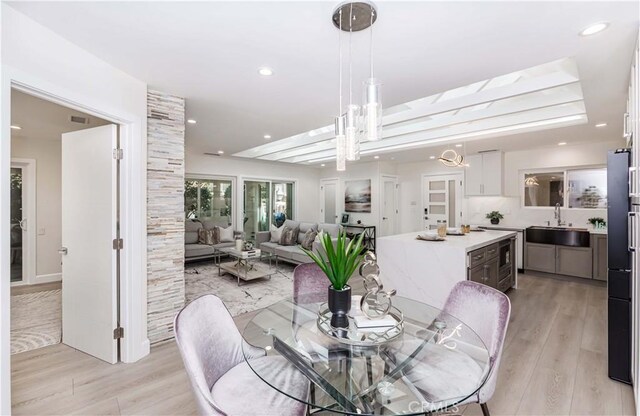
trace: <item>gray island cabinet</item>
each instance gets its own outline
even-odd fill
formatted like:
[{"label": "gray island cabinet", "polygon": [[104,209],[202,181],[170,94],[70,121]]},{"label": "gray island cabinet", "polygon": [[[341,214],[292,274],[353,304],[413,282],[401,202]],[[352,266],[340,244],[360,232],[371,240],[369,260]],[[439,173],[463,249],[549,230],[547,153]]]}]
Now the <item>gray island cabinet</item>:
[{"label": "gray island cabinet", "polygon": [[517,267],[516,254],[516,240],[514,236],[472,251],[468,253],[468,278],[469,280],[484,284],[504,292],[515,285],[516,271]]}]

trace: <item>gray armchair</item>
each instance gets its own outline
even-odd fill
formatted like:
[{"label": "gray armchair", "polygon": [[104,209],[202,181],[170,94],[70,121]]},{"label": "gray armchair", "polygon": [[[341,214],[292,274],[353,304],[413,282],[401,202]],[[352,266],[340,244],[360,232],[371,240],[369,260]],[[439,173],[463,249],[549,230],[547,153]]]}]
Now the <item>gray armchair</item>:
[{"label": "gray armchair", "polygon": [[250,345],[244,341],[227,309],[219,298],[213,295],[205,295],[191,302],[176,315],[174,322],[176,342],[178,346],[195,395],[200,415],[262,415],[266,416],[303,415],[306,411],[306,405],[284,395],[260,379],[246,362],[244,356],[251,357],[251,366],[262,368],[260,372],[270,371],[278,375],[268,378],[276,381],[280,388],[291,393],[295,397],[305,397],[309,388],[308,380],[283,358],[278,356],[266,356],[264,350]]}]

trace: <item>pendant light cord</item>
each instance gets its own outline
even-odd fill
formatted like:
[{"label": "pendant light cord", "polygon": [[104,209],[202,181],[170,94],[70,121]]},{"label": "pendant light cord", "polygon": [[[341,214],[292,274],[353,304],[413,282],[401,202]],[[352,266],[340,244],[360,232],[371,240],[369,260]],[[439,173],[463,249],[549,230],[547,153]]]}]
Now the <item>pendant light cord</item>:
[{"label": "pendant light cord", "polygon": [[374,72],[373,53],[373,25],[374,9],[372,5],[371,7],[370,28],[370,78],[373,79],[374,77]]},{"label": "pendant light cord", "polygon": [[353,9],[353,1],[350,5],[349,22],[349,33],[350,31],[349,40],[349,105],[352,106],[352,31]]},{"label": "pendant light cord", "polygon": [[342,8],[339,12],[339,31],[338,35],[339,47],[339,111],[338,116],[341,116],[343,114],[342,109],[342,68],[343,64],[342,57],[342,46],[341,42],[342,22]]}]

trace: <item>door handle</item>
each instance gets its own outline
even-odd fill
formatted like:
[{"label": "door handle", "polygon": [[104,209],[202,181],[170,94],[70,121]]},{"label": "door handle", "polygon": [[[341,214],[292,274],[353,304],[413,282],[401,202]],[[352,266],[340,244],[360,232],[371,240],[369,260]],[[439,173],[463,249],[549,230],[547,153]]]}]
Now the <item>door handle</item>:
[{"label": "door handle", "polygon": [[25,219],[23,219],[19,221],[19,226],[23,232],[27,230],[26,225],[27,220]]},{"label": "door handle", "polygon": [[637,251],[634,242],[632,241],[633,237],[633,218],[635,218],[636,214],[635,212],[628,212],[628,230],[627,228],[628,234],[628,251],[633,252]]},{"label": "door handle", "polygon": [[389,218],[386,217],[382,217],[383,220],[387,220]]},{"label": "door handle", "polygon": [[59,254],[63,255],[67,255],[68,253],[68,249],[65,247],[61,247],[58,251]]}]

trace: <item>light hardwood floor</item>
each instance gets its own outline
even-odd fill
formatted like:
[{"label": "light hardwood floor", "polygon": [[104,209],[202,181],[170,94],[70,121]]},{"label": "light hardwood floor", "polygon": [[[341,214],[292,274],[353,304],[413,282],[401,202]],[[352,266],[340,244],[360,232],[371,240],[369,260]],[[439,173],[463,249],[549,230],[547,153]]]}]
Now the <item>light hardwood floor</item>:
[{"label": "light hardwood floor", "polygon": [[[505,345],[496,391],[488,406],[493,415],[635,415],[631,386],[608,380],[606,366],[606,290],[605,286],[579,281],[528,275],[520,275],[520,289],[508,292],[512,302],[512,315]],[[149,356],[134,364],[109,365],[61,344],[12,356],[13,413],[17,415],[64,414],[167,415],[186,415],[197,413],[188,380],[174,341],[153,348]],[[236,324],[242,329],[256,312],[235,317]],[[461,410],[466,415],[482,414],[478,405],[471,405]]]}]

